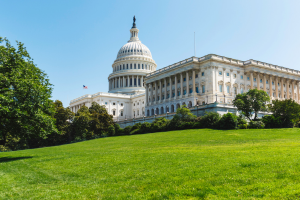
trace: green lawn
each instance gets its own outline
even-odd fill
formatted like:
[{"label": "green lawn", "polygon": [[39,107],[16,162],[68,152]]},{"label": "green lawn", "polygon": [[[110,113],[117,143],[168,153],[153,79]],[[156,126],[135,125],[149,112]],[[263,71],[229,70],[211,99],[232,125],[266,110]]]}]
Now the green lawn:
[{"label": "green lawn", "polygon": [[0,153],[0,199],[203,199],[256,199],[260,198],[271,199],[295,199],[300,198],[300,129],[244,130],[233,130],[225,131],[205,129],[176,131],[138,135],[103,138],[66,145],[36,149]]}]

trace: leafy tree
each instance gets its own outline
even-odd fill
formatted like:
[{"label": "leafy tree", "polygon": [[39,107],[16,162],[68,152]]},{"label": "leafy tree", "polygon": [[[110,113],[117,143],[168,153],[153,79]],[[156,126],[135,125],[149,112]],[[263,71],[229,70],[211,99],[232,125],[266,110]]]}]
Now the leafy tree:
[{"label": "leafy tree", "polygon": [[233,101],[233,105],[237,107],[238,110],[242,112],[243,115],[251,121],[252,119],[253,113],[254,115],[254,119],[252,120],[256,120],[259,111],[266,111],[267,109],[266,103],[270,101],[270,98],[266,92],[261,90],[253,89],[251,91],[250,89],[247,93],[241,94],[236,95],[235,99]]},{"label": "leafy tree", "polygon": [[192,121],[196,119],[196,116],[191,113],[190,109],[189,109],[184,105],[181,106],[181,107],[176,110],[176,113],[173,118],[176,121],[181,121],[185,122]]},{"label": "leafy tree", "polygon": [[299,122],[300,116],[300,105],[293,100],[289,99],[287,99],[282,101],[278,100],[273,100],[271,105],[270,103],[269,108],[271,112],[272,112],[274,117],[276,118],[280,117],[281,121],[283,127],[291,127],[297,123]]},{"label": "leafy tree", "polygon": [[88,108],[86,106],[82,106],[75,115],[73,122],[73,131],[75,138],[75,140],[88,139],[95,133],[91,132],[90,131],[90,122],[92,117],[90,113]]},{"label": "leafy tree", "polygon": [[216,128],[218,127],[218,123],[221,118],[220,114],[216,112],[205,112],[205,114],[200,120],[202,127],[207,128]]},{"label": "leafy tree", "polygon": [[105,108],[105,106],[101,106],[97,103],[96,102],[92,102],[92,104],[90,108],[89,109],[90,115],[91,113],[90,131],[94,132],[94,134],[99,135],[100,135],[103,133],[108,131],[108,127],[112,125],[113,125],[113,117],[107,113],[107,111]]},{"label": "leafy tree", "polygon": [[238,120],[237,121],[237,116],[232,114],[233,113],[228,113],[224,114],[221,118],[218,123],[219,124],[219,128],[222,129],[228,130],[229,129],[233,129],[237,128]]},{"label": "leafy tree", "polygon": [[27,144],[29,139],[39,137],[46,138],[48,134],[58,131],[55,127],[55,121],[53,117],[55,112],[53,104],[50,99],[52,90],[52,85],[50,84],[46,74],[39,69],[34,63],[26,49],[22,43],[17,42],[18,49],[14,48],[6,38],[0,37],[0,43],[4,43],[4,45],[0,45],[0,136],[2,140],[2,144],[5,145],[8,139],[7,137],[14,138],[19,138],[22,143]]}]

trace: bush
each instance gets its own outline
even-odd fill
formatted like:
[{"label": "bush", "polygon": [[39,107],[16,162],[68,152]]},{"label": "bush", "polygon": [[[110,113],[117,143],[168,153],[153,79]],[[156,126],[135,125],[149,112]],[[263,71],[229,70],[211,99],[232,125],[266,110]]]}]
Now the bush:
[{"label": "bush", "polygon": [[140,130],[140,133],[150,133],[151,131],[151,123],[147,122],[143,122],[145,123],[142,123]]},{"label": "bush", "polygon": [[115,127],[112,125],[111,124],[108,128],[107,134],[109,135],[107,136],[111,136],[115,135]]},{"label": "bush", "polygon": [[215,112],[205,112],[205,114],[201,119],[200,121],[203,126],[203,128],[217,128],[218,124],[219,121],[221,117],[220,114],[219,114]]},{"label": "bush", "polygon": [[242,124],[238,125],[238,128],[241,129],[247,129],[247,124]]},{"label": "bush", "polygon": [[114,124],[115,134],[118,135],[120,134],[120,129],[121,129],[119,124],[115,123]]},{"label": "bush", "polygon": [[165,119],[167,118],[161,117],[163,118],[157,118],[152,122],[151,127],[151,132],[166,131],[169,127],[170,120]]},{"label": "bush", "polygon": [[129,135],[131,131],[132,127],[133,126],[128,126],[124,128],[124,133],[125,135]]},{"label": "bush", "polygon": [[261,129],[265,127],[265,124],[261,121],[250,121],[248,128],[253,129]]},{"label": "bush", "polygon": [[139,134],[140,133],[140,129],[135,129],[131,131],[130,134],[131,135]]},{"label": "bush", "polygon": [[226,113],[228,114],[224,114],[221,118],[218,123],[218,127],[221,129],[225,130],[232,129],[236,129],[237,127],[238,119],[237,121],[237,116],[236,116],[231,113]]},{"label": "bush", "polygon": [[247,120],[242,116],[244,115],[241,115],[237,116],[237,118],[238,126],[242,125],[246,125],[247,127]]},{"label": "bush", "polygon": [[282,122],[280,118],[281,117],[276,117],[272,115],[267,115],[262,117],[262,121],[265,125],[266,128],[282,128]]}]

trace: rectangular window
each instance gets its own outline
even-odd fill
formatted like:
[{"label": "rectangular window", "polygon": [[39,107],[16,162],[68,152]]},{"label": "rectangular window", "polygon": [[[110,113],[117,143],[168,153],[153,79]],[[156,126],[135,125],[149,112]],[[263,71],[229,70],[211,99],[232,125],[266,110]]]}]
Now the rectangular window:
[{"label": "rectangular window", "polygon": [[237,89],[238,88],[234,87],[234,94],[237,94]]},{"label": "rectangular window", "polygon": [[105,106],[106,105],[109,103],[105,102]]},{"label": "rectangular window", "polygon": [[250,77],[247,77],[248,82],[250,79]]},{"label": "rectangular window", "polygon": [[196,89],[196,93],[199,93],[199,90],[197,86]]},{"label": "rectangular window", "polygon": [[192,93],[193,92],[191,88],[189,89],[189,93]]},{"label": "rectangular window", "polygon": [[222,75],[222,71],[219,71],[219,75]]},{"label": "rectangular window", "polygon": [[186,81],[186,78],[182,79],[185,81]]},{"label": "rectangular window", "polygon": [[226,76],[229,77],[229,73],[227,73]]},{"label": "rectangular window", "polygon": [[205,93],[205,85],[202,85],[202,93]]},{"label": "rectangular window", "polygon": [[222,85],[219,85],[219,91],[222,92]]},{"label": "rectangular window", "polygon": [[202,72],[202,76],[204,76],[204,72]]},{"label": "rectangular window", "polygon": [[260,83],[262,83],[262,79],[260,79]]},{"label": "rectangular window", "polygon": [[173,97],[175,97],[175,93],[173,91],[172,96]]},{"label": "rectangular window", "polygon": [[127,67],[128,70],[128,64],[126,65]]},{"label": "rectangular window", "polygon": [[134,85],[136,85],[136,78],[134,78]]},{"label": "rectangular window", "polygon": [[184,89],[183,94],[186,95],[186,90],[185,91]]},{"label": "rectangular window", "polygon": [[195,78],[198,78],[198,74],[197,75],[196,73]]},{"label": "rectangular window", "polygon": [[132,69],[132,64],[130,64],[130,69]]},{"label": "rectangular window", "polygon": [[230,93],[230,86],[227,86],[227,93]]},{"label": "rectangular window", "polygon": [[113,110],[113,114],[115,117],[115,110]]},{"label": "rectangular window", "polygon": [[268,80],[266,80],[266,84],[268,84]]},{"label": "rectangular window", "polygon": [[138,79],[138,85],[140,85],[140,79]]},{"label": "rectangular window", "polygon": [[144,65],[142,63],[142,69],[144,69]]},{"label": "rectangular window", "polygon": [[140,64],[138,64],[138,69],[140,69]]},{"label": "rectangular window", "polygon": [[177,92],[178,96],[180,96],[180,91]]},{"label": "rectangular window", "polygon": [[243,94],[243,88],[241,88],[241,94]]},{"label": "rectangular window", "polygon": [[171,97],[170,96],[170,94],[167,94],[167,98]]},{"label": "rectangular window", "polygon": [[169,86],[171,84],[169,83],[166,85]]},{"label": "rectangular window", "polygon": [[178,83],[180,83],[180,80],[178,80]]},{"label": "rectangular window", "polygon": [[243,75],[241,75],[241,79],[243,79]]},{"label": "rectangular window", "polygon": [[256,82],[256,78],[252,79],[255,81],[253,82]]},{"label": "rectangular window", "polygon": [[123,111],[121,111],[121,116],[123,116]]},{"label": "rectangular window", "polygon": [[234,78],[236,78],[236,74],[234,74]]},{"label": "rectangular window", "polygon": [[172,83],[174,86],[175,82],[175,81],[173,81]]},{"label": "rectangular window", "polygon": [[136,69],[136,64],[134,64],[134,69]]}]

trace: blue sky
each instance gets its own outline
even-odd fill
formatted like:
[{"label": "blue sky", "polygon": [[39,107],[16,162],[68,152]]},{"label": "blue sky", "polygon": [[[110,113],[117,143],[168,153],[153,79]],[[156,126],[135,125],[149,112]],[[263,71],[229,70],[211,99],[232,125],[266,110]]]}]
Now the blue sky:
[{"label": "blue sky", "polygon": [[[201,56],[212,53],[241,60],[253,59],[294,69],[300,70],[299,60],[300,46],[300,21],[300,0],[258,0],[241,0],[181,1],[154,0],[148,1],[102,1],[56,0],[46,1],[32,0],[20,1],[2,0],[0,16],[0,36],[7,37],[14,45],[15,40],[23,42],[37,66],[47,73],[53,86],[53,100],[58,99],[62,101],[65,107],[69,105],[69,101],[82,95],[108,91],[108,76],[112,71],[111,66],[115,59],[118,51],[129,39],[129,31],[132,25],[132,18],[135,14],[140,40],[150,49],[159,69],[194,55],[194,32],[196,32],[196,56]],[[83,90],[81,85],[87,85],[89,89]]]}]

